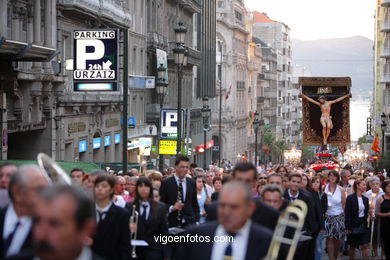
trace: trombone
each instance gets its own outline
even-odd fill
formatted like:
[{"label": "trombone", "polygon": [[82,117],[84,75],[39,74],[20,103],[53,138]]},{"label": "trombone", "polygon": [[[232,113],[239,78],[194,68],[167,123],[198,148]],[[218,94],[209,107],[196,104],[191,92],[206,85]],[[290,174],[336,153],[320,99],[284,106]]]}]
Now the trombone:
[{"label": "trombone", "polygon": [[[130,225],[133,224],[138,228],[138,222],[139,214],[137,210],[136,209],[136,205],[133,205],[132,212],[132,214],[129,221]],[[133,244],[131,256],[133,259],[137,258],[136,251],[136,246],[134,245]],[[137,240],[137,229],[135,232],[131,232],[131,240]]]},{"label": "trombone", "polygon": [[[296,200],[290,204],[280,216],[275,230],[272,239],[267,255],[263,260],[276,260],[279,255],[281,244],[290,245],[288,253],[286,260],[292,260],[294,256],[298,242],[300,238],[302,228],[303,228],[305,217],[307,213],[307,206],[305,202],[301,200]],[[294,229],[293,236],[292,238],[285,237],[285,234],[287,227]]]}]

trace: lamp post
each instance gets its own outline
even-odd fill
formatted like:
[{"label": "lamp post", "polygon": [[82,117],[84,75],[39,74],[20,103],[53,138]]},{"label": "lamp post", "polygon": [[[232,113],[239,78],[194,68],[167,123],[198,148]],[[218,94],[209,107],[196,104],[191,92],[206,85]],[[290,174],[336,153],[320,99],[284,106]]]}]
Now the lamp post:
[{"label": "lamp post", "polygon": [[[161,111],[163,107],[164,102],[164,98],[166,94],[168,83],[165,81],[166,69],[163,64],[160,64],[158,68],[157,69],[157,78],[156,91],[159,99],[160,107],[160,114],[161,116]],[[163,155],[160,155],[159,150],[159,144],[161,133],[161,126],[159,126],[158,129],[157,145],[156,146],[158,158],[158,167],[160,172],[164,171],[163,170],[164,165],[163,160]],[[161,119],[160,117],[160,121],[161,123]]]},{"label": "lamp post", "polygon": [[260,125],[260,121],[258,117],[259,117],[259,113],[256,111],[254,114],[253,129],[254,127],[255,137],[255,159],[254,157],[255,162],[255,166],[258,166],[258,159],[257,161],[258,153],[258,129]]},{"label": "lamp post", "polygon": [[[266,133],[269,132],[271,125],[269,124],[265,124],[263,128],[263,132],[260,139],[260,160],[262,160],[263,154],[263,139]],[[266,166],[266,162],[265,160],[265,164]]]},{"label": "lamp post", "polygon": [[221,130],[222,124],[222,76],[223,56],[223,41],[218,41],[220,49],[220,60],[219,73],[218,71],[219,77],[219,121],[219,149],[218,162],[218,166],[221,167],[221,158],[222,148],[221,150],[222,144],[221,146],[222,140],[221,141],[222,135],[222,128]]},{"label": "lamp post", "polygon": [[381,123],[382,137],[382,157],[384,156],[385,152],[385,133],[387,125],[386,122],[386,115],[384,112],[381,114],[381,118],[382,124]]},{"label": "lamp post", "polygon": [[201,110],[203,121],[204,140],[204,158],[203,167],[205,171],[207,167],[207,149],[206,145],[207,139],[207,133],[210,129],[211,128],[210,124],[211,110],[209,107],[208,102],[208,97],[203,97],[203,106]]},{"label": "lamp post", "polygon": [[174,29],[176,38],[176,46],[173,50],[174,54],[174,60],[177,67],[178,79],[178,93],[177,100],[178,98],[177,109],[177,116],[178,120],[177,131],[177,147],[176,151],[178,157],[181,152],[181,144],[182,118],[181,109],[182,103],[181,105],[182,97],[182,71],[183,67],[187,65],[187,54],[188,52],[184,45],[185,43],[185,38],[187,29],[182,22],[179,22],[177,27]]}]

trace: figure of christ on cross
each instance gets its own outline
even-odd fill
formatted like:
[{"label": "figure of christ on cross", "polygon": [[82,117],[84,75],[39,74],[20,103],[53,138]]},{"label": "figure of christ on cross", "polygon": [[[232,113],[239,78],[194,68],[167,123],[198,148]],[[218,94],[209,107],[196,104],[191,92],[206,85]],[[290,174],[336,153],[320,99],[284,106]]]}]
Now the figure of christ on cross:
[{"label": "figure of christ on cross", "polygon": [[343,100],[347,98],[351,98],[353,96],[350,94],[348,94],[334,100],[328,101],[327,101],[325,96],[320,96],[317,101],[314,100],[303,94],[300,94],[299,97],[303,98],[312,103],[320,107],[321,111],[321,115],[320,122],[323,128],[322,130],[323,138],[323,145],[325,146],[327,145],[327,141],[330,134],[330,132],[333,127],[332,117],[330,116],[331,108],[332,105]]}]

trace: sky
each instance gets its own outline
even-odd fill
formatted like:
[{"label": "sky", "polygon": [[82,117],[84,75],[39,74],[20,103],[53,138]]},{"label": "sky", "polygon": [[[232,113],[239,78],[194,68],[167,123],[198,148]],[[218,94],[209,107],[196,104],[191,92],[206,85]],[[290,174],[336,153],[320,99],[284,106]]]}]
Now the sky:
[{"label": "sky", "polygon": [[307,40],[311,40],[333,38],[342,38],[352,36],[361,35],[373,40],[374,36],[374,19],[376,0],[244,0],[246,6],[249,10],[267,13],[270,18],[287,24],[291,29],[291,37],[294,39]]}]

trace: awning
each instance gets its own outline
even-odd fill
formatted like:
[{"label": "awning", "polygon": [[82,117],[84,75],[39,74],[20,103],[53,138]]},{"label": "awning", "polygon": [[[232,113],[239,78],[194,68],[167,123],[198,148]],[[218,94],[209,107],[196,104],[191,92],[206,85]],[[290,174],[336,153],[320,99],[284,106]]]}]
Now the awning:
[{"label": "awning", "polygon": [[56,49],[25,42],[11,40],[1,37],[0,40],[0,60],[17,61],[49,62],[51,60],[57,55],[59,54],[59,51]]}]

